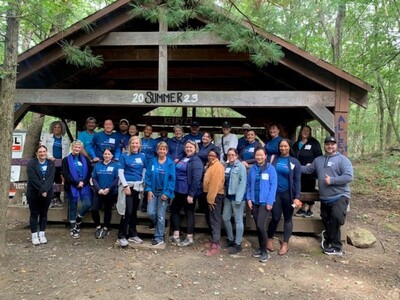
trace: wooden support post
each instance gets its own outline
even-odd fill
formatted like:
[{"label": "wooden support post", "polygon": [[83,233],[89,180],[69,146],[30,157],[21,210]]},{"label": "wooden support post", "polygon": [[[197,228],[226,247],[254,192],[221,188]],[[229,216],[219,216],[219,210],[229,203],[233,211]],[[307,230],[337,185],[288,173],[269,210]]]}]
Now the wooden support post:
[{"label": "wooden support post", "polygon": [[349,87],[348,83],[342,80],[338,79],[337,84],[335,100],[335,108],[334,115],[335,121],[334,119],[335,125],[334,127],[335,131],[335,137],[337,141],[338,147],[338,151],[343,154],[347,156],[348,148],[347,137],[348,139],[348,135],[349,113],[348,115],[349,107]]},{"label": "wooden support post", "polygon": [[[161,91],[167,91],[168,87],[168,50],[167,45],[160,40],[159,43],[159,60],[158,81],[158,90]],[[159,24],[159,29],[160,33],[166,33],[168,30],[168,26],[165,20],[162,20],[160,17]]]}]

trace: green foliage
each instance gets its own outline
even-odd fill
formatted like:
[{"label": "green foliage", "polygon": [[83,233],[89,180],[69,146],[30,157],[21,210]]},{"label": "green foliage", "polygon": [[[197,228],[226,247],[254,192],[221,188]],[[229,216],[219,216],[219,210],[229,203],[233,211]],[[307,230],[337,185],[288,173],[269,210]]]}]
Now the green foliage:
[{"label": "green foliage", "polygon": [[248,52],[250,55],[250,60],[259,67],[262,67],[269,63],[275,63],[283,57],[283,53],[279,46],[267,40],[262,38],[253,31],[241,25],[241,18],[235,17],[228,12],[217,7],[213,1],[194,1],[172,0],[160,1],[144,0],[142,1],[135,1],[132,5],[132,15],[139,16],[153,23],[164,22],[172,29],[190,31],[194,30],[188,24],[188,20],[199,17],[207,21],[207,24],[199,30],[206,32],[211,32],[229,42],[229,50],[233,52]]},{"label": "green foliage", "polygon": [[65,56],[67,63],[74,65],[78,67],[84,66],[89,68],[100,67],[103,63],[102,56],[94,56],[91,49],[87,46],[82,49],[74,45],[73,46],[73,42],[61,41],[61,45],[63,53]]},{"label": "green foliage", "polygon": [[370,155],[368,159],[354,160],[353,161],[355,172],[355,179],[352,185],[356,193],[369,194],[374,190],[394,189],[399,190],[400,188],[400,174],[399,170],[400,166],[400,155],[383,156],[385,155],[375,153],[374,155]]}]

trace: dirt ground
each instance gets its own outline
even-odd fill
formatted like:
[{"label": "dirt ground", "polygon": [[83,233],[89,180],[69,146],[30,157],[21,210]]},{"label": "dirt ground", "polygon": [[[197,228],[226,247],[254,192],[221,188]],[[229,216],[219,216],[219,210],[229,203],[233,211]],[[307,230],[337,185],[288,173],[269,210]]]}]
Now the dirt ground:
[{"label": "dirt ground", "polygon": [[[104,240],[94,240],[93,228],[83,228],[80,240],[74,240],[69,235],[69,231],[64,225],[56,224],[50,225],[47,231],[49,244],[33,247],[26,221],[10,220],[7,235],[8,246],[12,254],[5,259],[0,260],[0,299],[290,299],[400,299],[400,198],[398,194],[378,193],[370,196],[353,195],[352,208],[346,226],[350,229],[358,226],[369,230],[379,239],[373,248],[359,249],[349,245],[344,246],[345,254],[342,258],[328,257],[321,252],[319,236],[292,236],[289,253],[281,258],[274,252],[268,262],[263,264],[251,256],[251,248],[257,246],[255,235],[245,234],[244,251],[233,257],[224,250],[217,257],[206,258],[204,244],[209,237],[204,232],[195,236],[195,246],[183,249],[168,244],[165,249],[122,249],[115,246],[116,229]],[[278,239],[275,246],[279,247]]]}]

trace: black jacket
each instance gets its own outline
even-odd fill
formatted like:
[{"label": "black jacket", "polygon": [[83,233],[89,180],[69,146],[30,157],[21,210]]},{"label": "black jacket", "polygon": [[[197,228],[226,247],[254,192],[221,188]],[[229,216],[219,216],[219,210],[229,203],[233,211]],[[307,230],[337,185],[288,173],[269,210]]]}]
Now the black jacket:
[{"label": "black jacket", "polygon": [[322,152],[320,144],[315,138],[311,137],[307,142],[307,143],[303,145],[301,149],[299,149],[299,140],[295,142],[293,146],[292,145],[292,150],[294,155],[299,161],[302,166],[304,166],[308,164],[313,162],[315,158],[321,156]]},{"label": "black jacket", "polygon": [[28,179],[27,188],[27,198],[34,197],[39,197],[42,193],[47,192],[47,198],[52,198],[54,194],[53,189],[54,180],[55,174],[55,165],[53,161],[47,159],[47,169],[44,178],[39,166],[39,162],[37,158],[32,158],[27,165],[27,175]]}]

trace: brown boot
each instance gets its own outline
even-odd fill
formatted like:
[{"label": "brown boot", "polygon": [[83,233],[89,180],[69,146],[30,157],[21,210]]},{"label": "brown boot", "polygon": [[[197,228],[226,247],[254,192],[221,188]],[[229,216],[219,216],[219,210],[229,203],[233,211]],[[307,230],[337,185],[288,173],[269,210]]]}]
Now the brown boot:
[{"label": "brown boot", "polygon": [[281,245],[281,247],[279,251],[278,250],[278,255],[285,255],[288,251],[289,250],[288,247],[288,243],[286,242],[282,242]]},{"label": "brown boot", "polygon": [[273,243],[273,239],[268,239],[267,242],[267,250],[271,252],[274,252],[275,251]]}]

